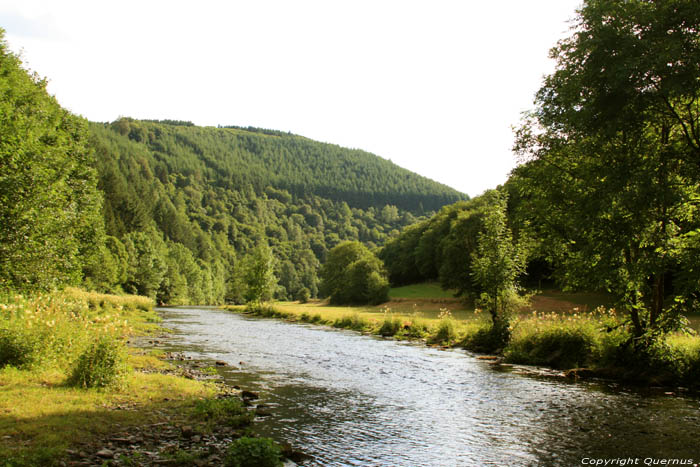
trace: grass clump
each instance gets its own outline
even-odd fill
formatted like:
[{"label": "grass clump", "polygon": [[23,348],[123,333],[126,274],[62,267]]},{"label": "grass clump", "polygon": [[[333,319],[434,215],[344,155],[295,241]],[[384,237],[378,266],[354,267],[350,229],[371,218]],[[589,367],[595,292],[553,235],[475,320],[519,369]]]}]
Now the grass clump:
[{"label": "grass clump", "polygon": [[573,314],[545,313],[535,313],[530,317],[518,320],[514,324],[512,338],[504,350],[505,360],[511,362],[547,366],[558,369],[568,369],[586,366],[594,366],[606,359],[605,354],[609,353],[621,343],[621,329],[615,314],[602,309],[589,313],[580,313],[575,309]]},{"label": "grass clump", "polygon": [[435,334],[431,337],[430,341],[433,343],[445,346],[451,346],[457,341],[458,337],[456,321],[449,310],[445,308],[442,308],[438,317],[439,320],[437,326]]},{"label": "grass clump", "polygon": [[225,467],[278,467],[282,465],[282,453],[280,448],[271,438],[259,438],[241,437],[231,443],[227,451],[224,463]]},{"label": "grass clump", "polygon": [[127,372],[126,359],[126,351],[123,343],[109,337],[102,337],[80,355],[68,381],[69,385],[86,388],[103,388],[112,386],[117,387],[121,385]]},{"label": "grass clump", "polygon": [[389,313],[385,313],[385,316],[381,326],[378,331],[378,334],[384,337],[390,337],[395,335],[402,330],[402,322],[400,318],[393,315]]},{"label": "grass clump", "polygon": [[585,366],[591,362],[592,350],[594,346],[594,337],[579,328],[558,328],[554,327],[536,334],[532,334],[514,341],[507,349],[505,356],[507,361],[514,363],[523,363],[548,366],[558,369],[567,369]]},{"label": "grass clump", "polygon": [[239,399],[232,397],[227,397],[219,399],[206,399],[198,401],[193,409],[193,413],[196,418],[204,419],[209,423],[213,425],[226,425],[233,428],[238,428],[246,426],[252,422],[253,415],[246,410]]},{"label": "grass clump", "polygon": [[335,320],[333,323],[333,327],[338,328],[349,329],[362,332],[368,330],[371,326],[369,321],[365,318],[361,317],[359,313],[353,313],[353,314],[344,316]]},{"label": "grass clump", "polygon": [[414,314],[410,319],[407,324],[404,328],[404,335],[409,338],[416,339],[420,339],[424,338],[429,335],[430,327],[427,321],[423,318],[416,314]]}]

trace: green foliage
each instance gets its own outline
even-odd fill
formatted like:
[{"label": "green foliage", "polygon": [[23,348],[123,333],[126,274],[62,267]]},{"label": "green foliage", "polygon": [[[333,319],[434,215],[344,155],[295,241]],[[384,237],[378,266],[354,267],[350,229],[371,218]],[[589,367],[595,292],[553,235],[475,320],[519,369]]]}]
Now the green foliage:
[{"label": "green foliage", "polygon": [[195,417],[203,419],[212,424],[219,425],[225,425],[235,428],[246,426],[252,422],[253,415],[246,410],[239,398],[232,397],[227,397],[218,399],[206,399],[197,401],[193,411]]},{"label": "green foliage", "polygon": [[311,297],[311,293],[309,289],[305,287],[303,287],[297,292],[296,299],[301,303],[308,303]]},{"label": "green foliage", "polygon": [[326,262],[321,269],[321,294],[329,296],[332,304],[377,304],[388,300],[389,285],[384,270],[382,262],[371,252],[359,242],[344,242],[333,248],[328,254]]},{"label": "green foliage", "polygon": [[455,343],[458,338],[455,321],[453,317],[448,314],[441,318],[438,324],[436,333],[431,339],[432,342],[443,345],[449,346]]},{"label": "green foliage", "polygon": [[537,334],[531,334],[523,338],[514,340],[508,348],[505,356],[507,361],[515,363],[523,363],[553,367],[559,369],[566,369],[584,367],[590,363],[595,343],[594,336],[585,332],[580,328],[566,327],[553,327]]},{"label": "green foliage", "polygon": [[271,438],[259,438],[241,437],[231,443],[227,450],[224,465],[227,467],[278,467],[282,465],[282,453],[280,448]]},{"label": "green foliage", "polygon": [[276,281],[273,271],[273,263],[274,259],[269,248],[265,243],[261,243],[252,253],[247,259],[244,268],[244,280],[247,288],[245,297],[249,302],[258,303],[271,299],[272,288]]},{"label": "green foliage", "polygon": [[353,314],[344,316],[335,320],[333,323],[333,327],[345,329],[350,329],[361,332],[369,329],[370,325],[369,321],[359,315],[359,313],[353,313]]},{"label": "green foliage", "polygon": [[68,381],[69,385],[87,388],[101,388],[120,385],[126,372],[126,353],[123,343],[109,337],[102,337],[80,355]]},{"label": "green foliage", "polygon": [[47,95],[45,81],[23,69],[20,59],[9,50],[4,40],[4,30],[0,29],[0,289],[29,290],[46,290],[81,281],[83,267],[92,260],[102,242],[103,224],[99,213],[101,198],[96,188],[96,178],[93,166],[93,155],[87,144],[87,129],[84,121],[61,108],[53,97]]},{"label": "green foliage", "polygon": [[506,320],[501,320],[494,323],[492,319],[489,323],[485,322],[473,333],[465,337],[463,344],[466,349],[476,352],[487,353],[501,353],[511,339],[511,332],[509,324]]},{"label": "green foliage", "polygon": [[[267,241],[275,259],[274,273],[278,280],[272,292],[274,299],[294,300],[301,289],[308,289],[312,298],[318,296],[318,270],[330,249],[343,241],[359,241],[371,246],[381,245],[397,230],[416,221],[416,216],[405,211],[421,204],[432,209],[464,196],[368,154],[319,143],[286,133],[228,128],[204,128],[176,123],[121,119],[111,124],[90,124],[91,144],[95,149],[100,178],[99,185],[105,195],[104,220],[108,234],[122,242],[127,249],[128,276],[109,286],[118,269],[117,255],[110,249],[114,262],[103,250],[101,259],[109,268],[91,268],[88,274],[96,287],[143,292],[163,303],[245,303],[244,261],[261,241]],[[138,233],[145,234],[148,239],[133,237]]]},{"label": "green foliage", "polygon": [[606,1],[584,1],[571,36],[551,50],[557,64],[555,72],[547,77],[537,95],[535,110],[526,118],[517,135],[516,149],[527,162],[514,172],[515,185],[555,269],[556,278],[567,287],[609,291],[629,315],[635,336],[640,339],[649,329],[658,329],[670,309],[694,307],[698,281],[697,246],[693,232],[698,231],[697,202],[700,192],[697,158],[700,151],[700,82],[697,78],[700,47],[696,32],[700,26],[700,11],[693,0],[658,2],[636,0],[624,2]]},{"label": "green foliage", "polygon": [[430,327],[423,317],[422,319],[420,316],[415,315],[411,317],[407,327],[404,327],[403,335],[409,338],[416,339],[421,339],[427,336],[430,332]]},{"label": "green foliage", "polygon": [[401,319],[390,314],[385,314],[385,316],[381,326],[378,332],[380,336],[386,337],[390,337],[395,335],[401,330],[402,324]]},{"label": "green foliage", "polygon": [[474,283],[471,278],[471,254],[476,251],[477,236],[483,227],[483,218],[488,207],[488,198],[483,196],[467,201],[463,201],[444,207],[434,216],[407,229],[395,238],[388,241],[379,253],[387,268],[391,282],[394,286],[437,281],[444,290],[450,290],[459,296],[475,295]]},{"label": "green foliage", "polygon": [[21,368],[26,367],[32,364],[36,358],[35,351],[35,343],[30,334],[17,327],[8,328],[0,327],[0,368],[9,365]]},{"label": "green foliage", "polygon": [[507,326],[508,314],[514,310],[514,305],[520,304],[516,298],[519,287],[517,282],[519,277],[524,274],[526,265],[527,257],[526,249],[522,243],[516,245],[513,241],[511,232],[507,224],[506,210],[507,204],[507,194],[493,190],[486,195],[490,202],[483,221],[483,228],[477,236],[477,247],[471,257],[471,274],[479,297],[478,304],[483,305],[491,315],[494,326],[493,332],[506,336],[500,331]]}]

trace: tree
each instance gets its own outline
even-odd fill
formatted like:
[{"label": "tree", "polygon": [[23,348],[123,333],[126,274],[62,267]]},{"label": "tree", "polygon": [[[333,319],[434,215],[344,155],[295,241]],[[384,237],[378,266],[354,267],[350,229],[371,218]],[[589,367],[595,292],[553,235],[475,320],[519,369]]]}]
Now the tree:
[{"label": "tree", "polygon": [[[667,329],[676,313],[694,302],[700,278],[692,263],[683,259],[698,253],[692,237],[698,232],[697,213],[700,149],[700,10],[694,0],[648,1],[588,0],[581,6],[573,34],[553,48],[551,55],[557,62],[556,71],[546,78],[536,97],[536,107],[518,131],[516,149],[526,162],[514,174],[547,246],[559,280],[568,286],[608,290],[629,314],[636,339]],[[670,277],[685,277],[669,287]]]},{"label": "tree", "polygon": [[274,275],[274,258],[270,249],[266,243],[261,242],[246,259],[244,270],[244,281],[247,288],[245,297],[250,303],[259,304],[271,298],[274,286],[277,281]]},{"label": "tree", "polygon": [[471,257],[471,275],[481,302],[490,314],[492,319],[494,329],[502,329],[508,326],[508,314],[514,304],[518,304],[518,278],[524,274],[527,262],[527,251],[524,241],[514,243],[511,231],[507,224],[507,194],[494,190],[484,195],[489,201],[487,210],[483,220],[483,227],[477,236],[477,246]]},{"label": "tree", "polygon": [[45,81],[25,71],[19,58],[9,51],[4,40],[4,30],[0,29],[0,288],[29,289],[47,289],[68,284],[76,284],[81,281],[83,267],[100,255],[99,246],[103,244],[103,224],[99,212],[102,200],[96,186],[93,154],[88,147],[86,122],[61,108],[54,98],[47,94]]},{"label": "tree", "polygon": [[389,285],[382,262],[360,242],[352,241],[347,241],[339,244],[329,251],[326,262],[321,268],[320,274],[321,278],[320,288],[322,295],[329,296],[331,304],[377,304],[388,300]]}]

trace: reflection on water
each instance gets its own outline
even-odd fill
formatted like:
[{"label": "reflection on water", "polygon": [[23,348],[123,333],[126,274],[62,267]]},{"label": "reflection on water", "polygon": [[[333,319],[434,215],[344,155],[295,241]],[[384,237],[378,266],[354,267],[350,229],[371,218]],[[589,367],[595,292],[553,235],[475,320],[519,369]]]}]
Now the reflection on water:
[{"label": "reflection on water", "polygon": [[445,351],[324,328],[243,317],[216,309],[164,309],[165,325],[178,331],[173,340],[174,348],[187,351],[196,358],[223,360],[232,365],[224,374],[231,383],[261,392],[262,402],[271,407],[274,416],[255,426],[259,433],[295,445],[314,457],[306,465],[342,466],[581,465],[582,458],[641,458],[678,458],[700,460],[697,435],[700,431],[700,401],[691,398],[648,395],[611,389],[603,384],[573,384],[557,380],[530,378],[499,370],[460,351]]}]

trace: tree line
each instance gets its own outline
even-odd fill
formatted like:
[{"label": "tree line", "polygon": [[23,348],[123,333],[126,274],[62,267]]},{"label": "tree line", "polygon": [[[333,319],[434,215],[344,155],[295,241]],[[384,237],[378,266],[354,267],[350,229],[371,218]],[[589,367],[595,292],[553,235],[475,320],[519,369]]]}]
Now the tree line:
[{"label": "tree line", "polygon": [[45,90],[45,81],[26,71],[17,56],[1,41],[0,106],[0,290],[43,290],[78,284],[99,291],[135,293],[152,297],[160,303],[210,304],[247,301],[246,277],[259,251],[270,248],[273,280],[271,296],[280,299],[319,296],[319,269],[331,249],[345,241],[359,242],[373,250],[440,204],[466,197],[456,191],[409,172],[375,156],[363,152],[315,142],[298,136],[254,129],[202,128],[185,121],[139,121],[123,118],[111,123],[90,123],[65,111]]},{"label": "tree line", "polygon": [[[517,238],[529,240],[529,270],[537,278],[551,279],[565,289],[606,291],[627,317],[631,338],[628,344],[645,351],[658,343],[658,335],[684,327],[684,314],[699,310],[700,270],[696,265],[700,246],[698,211],[700,188],[700,10],[692,0],[675,0],[666,2],[590,0],[582,4],[569,37],[559,42],[550,52],[557,65],[536,94],[535,109],[528,113],[516,133],[515,150],[522,160],[500,192],[508,195],[508,225]],[[478,240],[488,217],[488,196],[442,208],[435,217],[408,228],[398,237],[390,240],[381,253],[394,283],[436,280],[459,294],[473,296],[480,285],[474,262],[468,260],[478,248]]]}]

